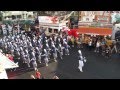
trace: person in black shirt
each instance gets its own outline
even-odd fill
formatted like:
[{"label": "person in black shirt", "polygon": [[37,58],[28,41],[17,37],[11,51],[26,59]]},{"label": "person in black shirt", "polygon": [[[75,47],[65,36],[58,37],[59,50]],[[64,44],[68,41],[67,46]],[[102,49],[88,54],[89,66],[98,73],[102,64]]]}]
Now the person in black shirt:
[{"label": "person in black shirt", "polygon": [[108,46],[105,51],[105,57],[108,58],[110,57],[110,48]]}]

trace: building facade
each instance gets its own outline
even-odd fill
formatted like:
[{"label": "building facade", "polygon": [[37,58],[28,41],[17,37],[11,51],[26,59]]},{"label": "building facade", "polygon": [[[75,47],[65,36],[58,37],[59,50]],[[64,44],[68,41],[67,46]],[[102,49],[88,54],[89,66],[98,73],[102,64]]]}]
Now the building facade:
[{"label": "building facade", "polygon": [[3,20],[22,20],[31,19],[29,20],[34,19],[34,15],[33,12],[29,11],[4,11],[3,14]]},{"label": "building facade", "polygon": [[79,20],[82,22],[91,22],[96,21],[101,22],[105,23],[103,22],[110,23],[111,19],[111,12],[107,11],[81,11],[80,16],[81,19]]}]

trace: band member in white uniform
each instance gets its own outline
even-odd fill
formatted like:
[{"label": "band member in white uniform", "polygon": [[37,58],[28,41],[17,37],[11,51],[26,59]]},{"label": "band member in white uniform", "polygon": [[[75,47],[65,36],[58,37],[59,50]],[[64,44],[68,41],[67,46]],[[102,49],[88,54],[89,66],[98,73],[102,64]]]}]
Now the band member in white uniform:
[{"label": "band member in white uniform", "polygon": [[51,50],[48,44],[46,44],[46,49],[48,53],[48,59],[50,59],[50,54],[51,56],[50,50]]},{"label": "band member in white uniform", "polygon": [[37,68],[37,64],[35,54],[34,49],[31,54],[31,59],[34,70],[38,69]]},{"label": "band member in white uniform", "polygon": [[57,49],[54,44],[53,46],[52,44],[52,50],[54,61],[57,62]]},{"label": "band member in white uniform", "polygon": [[41,62],[41,53],[38,47],[37,46],[35,50],[36,52],[36,58],[40,64]]},{"label": "band member in white uniform", "polygon": [[79,53],[78,57],[79,63],[78,69],[82,72],[83,72],[83,69],[82,69],[84,66],[84,62],[86,62],[86,58],[82,56],[81,50],[78,50],[78,55]]},{"label": "band member in white uniform", "polygon": [[49,63],[48,58],[48,54],[45,48],[44,51],[44,55],[41,56],[44,56],[45,65],[48,66],[48,61]]},{"label": "band member in white uniform", "polygon": [[69,49],[70,47],[67,43],[67,42],[64,43],[65,55],[69,55]]},{"label": "band member in white uniform", "polygon": [[27,59],[25,59],[28,67],[30,67],[30,61],[31,61],[29,56],[26,54],[25,57]]},{"label": "band member in white uniform", "polygon": [[58,48],[58,52],[61,60],[62,59],[63,59],[62,55],[63,57],[63,48],[61,44],[59,44]]}]

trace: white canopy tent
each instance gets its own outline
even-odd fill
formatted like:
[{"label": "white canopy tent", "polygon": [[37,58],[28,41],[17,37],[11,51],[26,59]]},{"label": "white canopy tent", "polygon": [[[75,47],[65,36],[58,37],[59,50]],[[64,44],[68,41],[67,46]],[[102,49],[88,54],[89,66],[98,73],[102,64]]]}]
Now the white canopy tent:
[{"label": "white canopy tent", "polygon": [[12,61],[10,60],[4,55],[0,52],[0,79],[8,79],[6,71],[6,69],[7,69],[15,68],[20,67]]}]

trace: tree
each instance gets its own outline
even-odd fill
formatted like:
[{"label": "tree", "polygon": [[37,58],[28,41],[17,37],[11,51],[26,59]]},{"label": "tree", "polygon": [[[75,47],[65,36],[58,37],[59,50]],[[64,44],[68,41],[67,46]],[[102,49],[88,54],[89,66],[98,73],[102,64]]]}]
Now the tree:
[{"label": "tree", "polygon": [[115,17],[117,23],[120,23],[120,15],[118,14],[116,14]]}]

